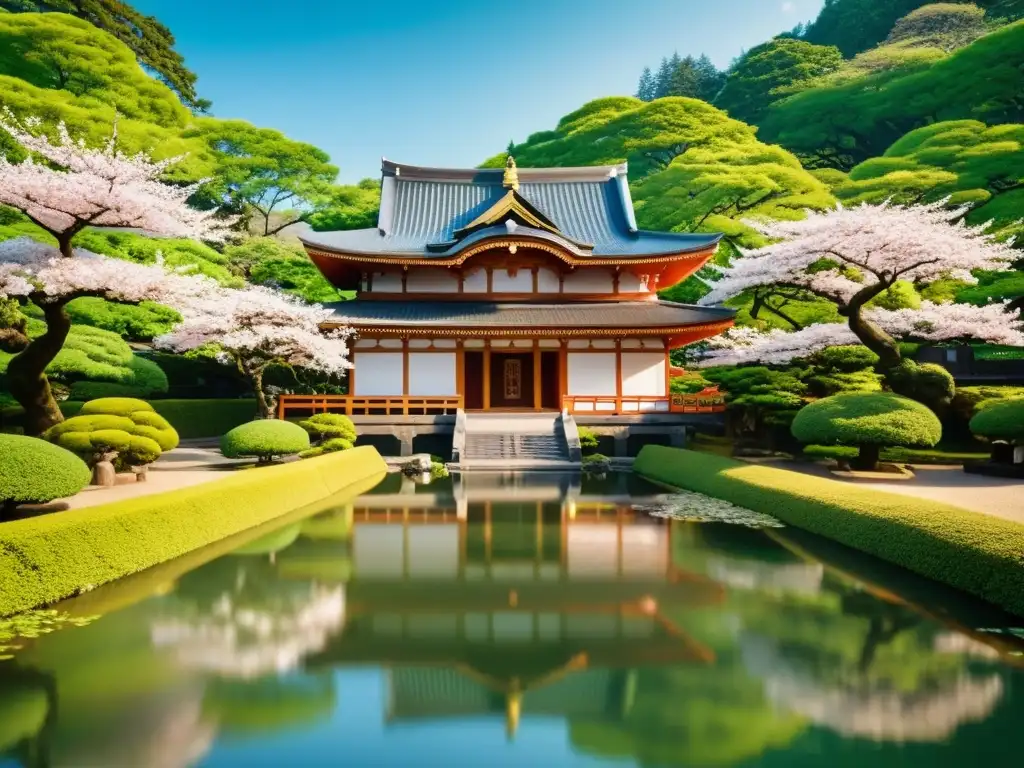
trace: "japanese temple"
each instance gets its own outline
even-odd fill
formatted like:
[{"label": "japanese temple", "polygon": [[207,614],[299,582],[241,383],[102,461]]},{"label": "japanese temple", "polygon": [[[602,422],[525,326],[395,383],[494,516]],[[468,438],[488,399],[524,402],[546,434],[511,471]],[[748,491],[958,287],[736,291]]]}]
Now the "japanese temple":
[{"label": "japanese temple", "polygon": [[[337,289],[356,292],[356,299],[330,305],[335,314],[328,326],[354,329],[349,394],[332,405],[351,414],[558,413],[616,416],[714,410],[715,402],[670,394],[670,351],[715,335],[732,326],[733,312],[659,300],[657,293],[690,277],[713,256],[721,235],[650,232],[637,228],[628,185],[626,164],[575,168],[517,168],[511,156],[504,169],[441,169],[382,162],[382,194],[378,224],[375,228],[306,234],[301,238],[311,260]],[[292,395],[284,408],[311,405]]]}]

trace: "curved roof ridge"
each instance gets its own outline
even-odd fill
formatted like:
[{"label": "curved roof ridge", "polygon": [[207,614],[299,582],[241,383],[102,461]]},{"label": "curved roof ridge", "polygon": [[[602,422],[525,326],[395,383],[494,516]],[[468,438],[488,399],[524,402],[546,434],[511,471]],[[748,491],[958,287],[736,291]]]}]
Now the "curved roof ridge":
[{"label": "curved roof ridge", "polygon": [[[474,181],[478,182],[491,181],[501,186],[505,168],[452,168],[421,166],[400,163],[382,158],[381,165],[382,176],[409,179],[437,181]],[[520,182],[541,183],[546,181],[555,182],[578,181],[606,182],[626,175],[628,171],[628,164],[624,162],[611,165],[568,167],[534,168],[521,166],[517,168]]]}]

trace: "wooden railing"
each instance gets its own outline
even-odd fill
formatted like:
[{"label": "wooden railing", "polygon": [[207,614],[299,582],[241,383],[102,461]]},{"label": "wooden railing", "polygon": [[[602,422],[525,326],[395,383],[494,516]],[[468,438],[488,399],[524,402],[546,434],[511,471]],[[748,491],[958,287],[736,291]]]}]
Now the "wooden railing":
[{"label": "wooden railing", "polygon": [[563,397],[563,408],[572,414],[623,415],[653,413],[717,413],[725,411],[725,402],[724,395],[713,387],[696,394],[684,394],[674,393],[668,396],[583,396],[571,395]]},{"label": "wooden railing", "polygon": [[318,413],[338,413],[350,416],[357,415],[369,416],[454,415],[463,405],[463,398],[459,396],[429,397],[405,396],[303,395],[281,395],[278,400],[277,411],[278,418],[285,419],[291,413],[311,414]]}]

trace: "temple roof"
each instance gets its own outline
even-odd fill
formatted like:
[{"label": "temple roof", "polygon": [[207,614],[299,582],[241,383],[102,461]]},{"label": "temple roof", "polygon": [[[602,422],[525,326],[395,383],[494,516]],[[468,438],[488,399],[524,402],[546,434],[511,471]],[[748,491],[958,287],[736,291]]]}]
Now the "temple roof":
[{"label": "temple roof", "polygon": [[335,312],[330,321],[345,325],[382,327],[393,326],[490,328],[619,328],[672,328],[733,320],[735,313],[727,309],[698,307],[663,301],[568,303],[564,304],[420,301],[355,300],[326,305]]},{"label": "temple roof", "polygon": [[[505,210],[516,236],[537,237],[557,242],[580,256],[628,258],[705,251],[715,246],[722,235],[649,232],[637,229],[628,185],[626,164],[577,168],[517,169],[518,182],[509,190],[504,169],[441,169],[404,165],[382,160],[382,203],[377,228],[305,234],[301,239],[309,247],[345,253],[376,255],[387,254],[420,257],[447,257],[467,246],[469,238],[478,243],[483,231],[488,236],[507,236]],[[490,228],[465,231],[467,226],[493,210],[496,220]],[[555,226],[556,231],[542,230],[528,214],[532,211]]]}]

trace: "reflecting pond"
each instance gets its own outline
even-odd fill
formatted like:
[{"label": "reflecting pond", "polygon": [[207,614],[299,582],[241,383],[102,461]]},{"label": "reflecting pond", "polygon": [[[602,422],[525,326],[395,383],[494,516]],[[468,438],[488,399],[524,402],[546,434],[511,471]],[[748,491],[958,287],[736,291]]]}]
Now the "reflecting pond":
[{"label": "reflecting pond", "polygon": [[916,577],[792,529],[707,521],[692,497],[679,504],[629,474],[587,480],[579,476],[475,474],[419,486],[393,474],[369,494],[293,519],[226,554],[206,553],[157,568],[63,604],[48,621],[58,629],[18,639],[0,663],[0,765],[135,768],[291,766],[852,766],[966,766],[996,760],[1017,765],[1024,742],[1024,642],[1016,620]]}]

